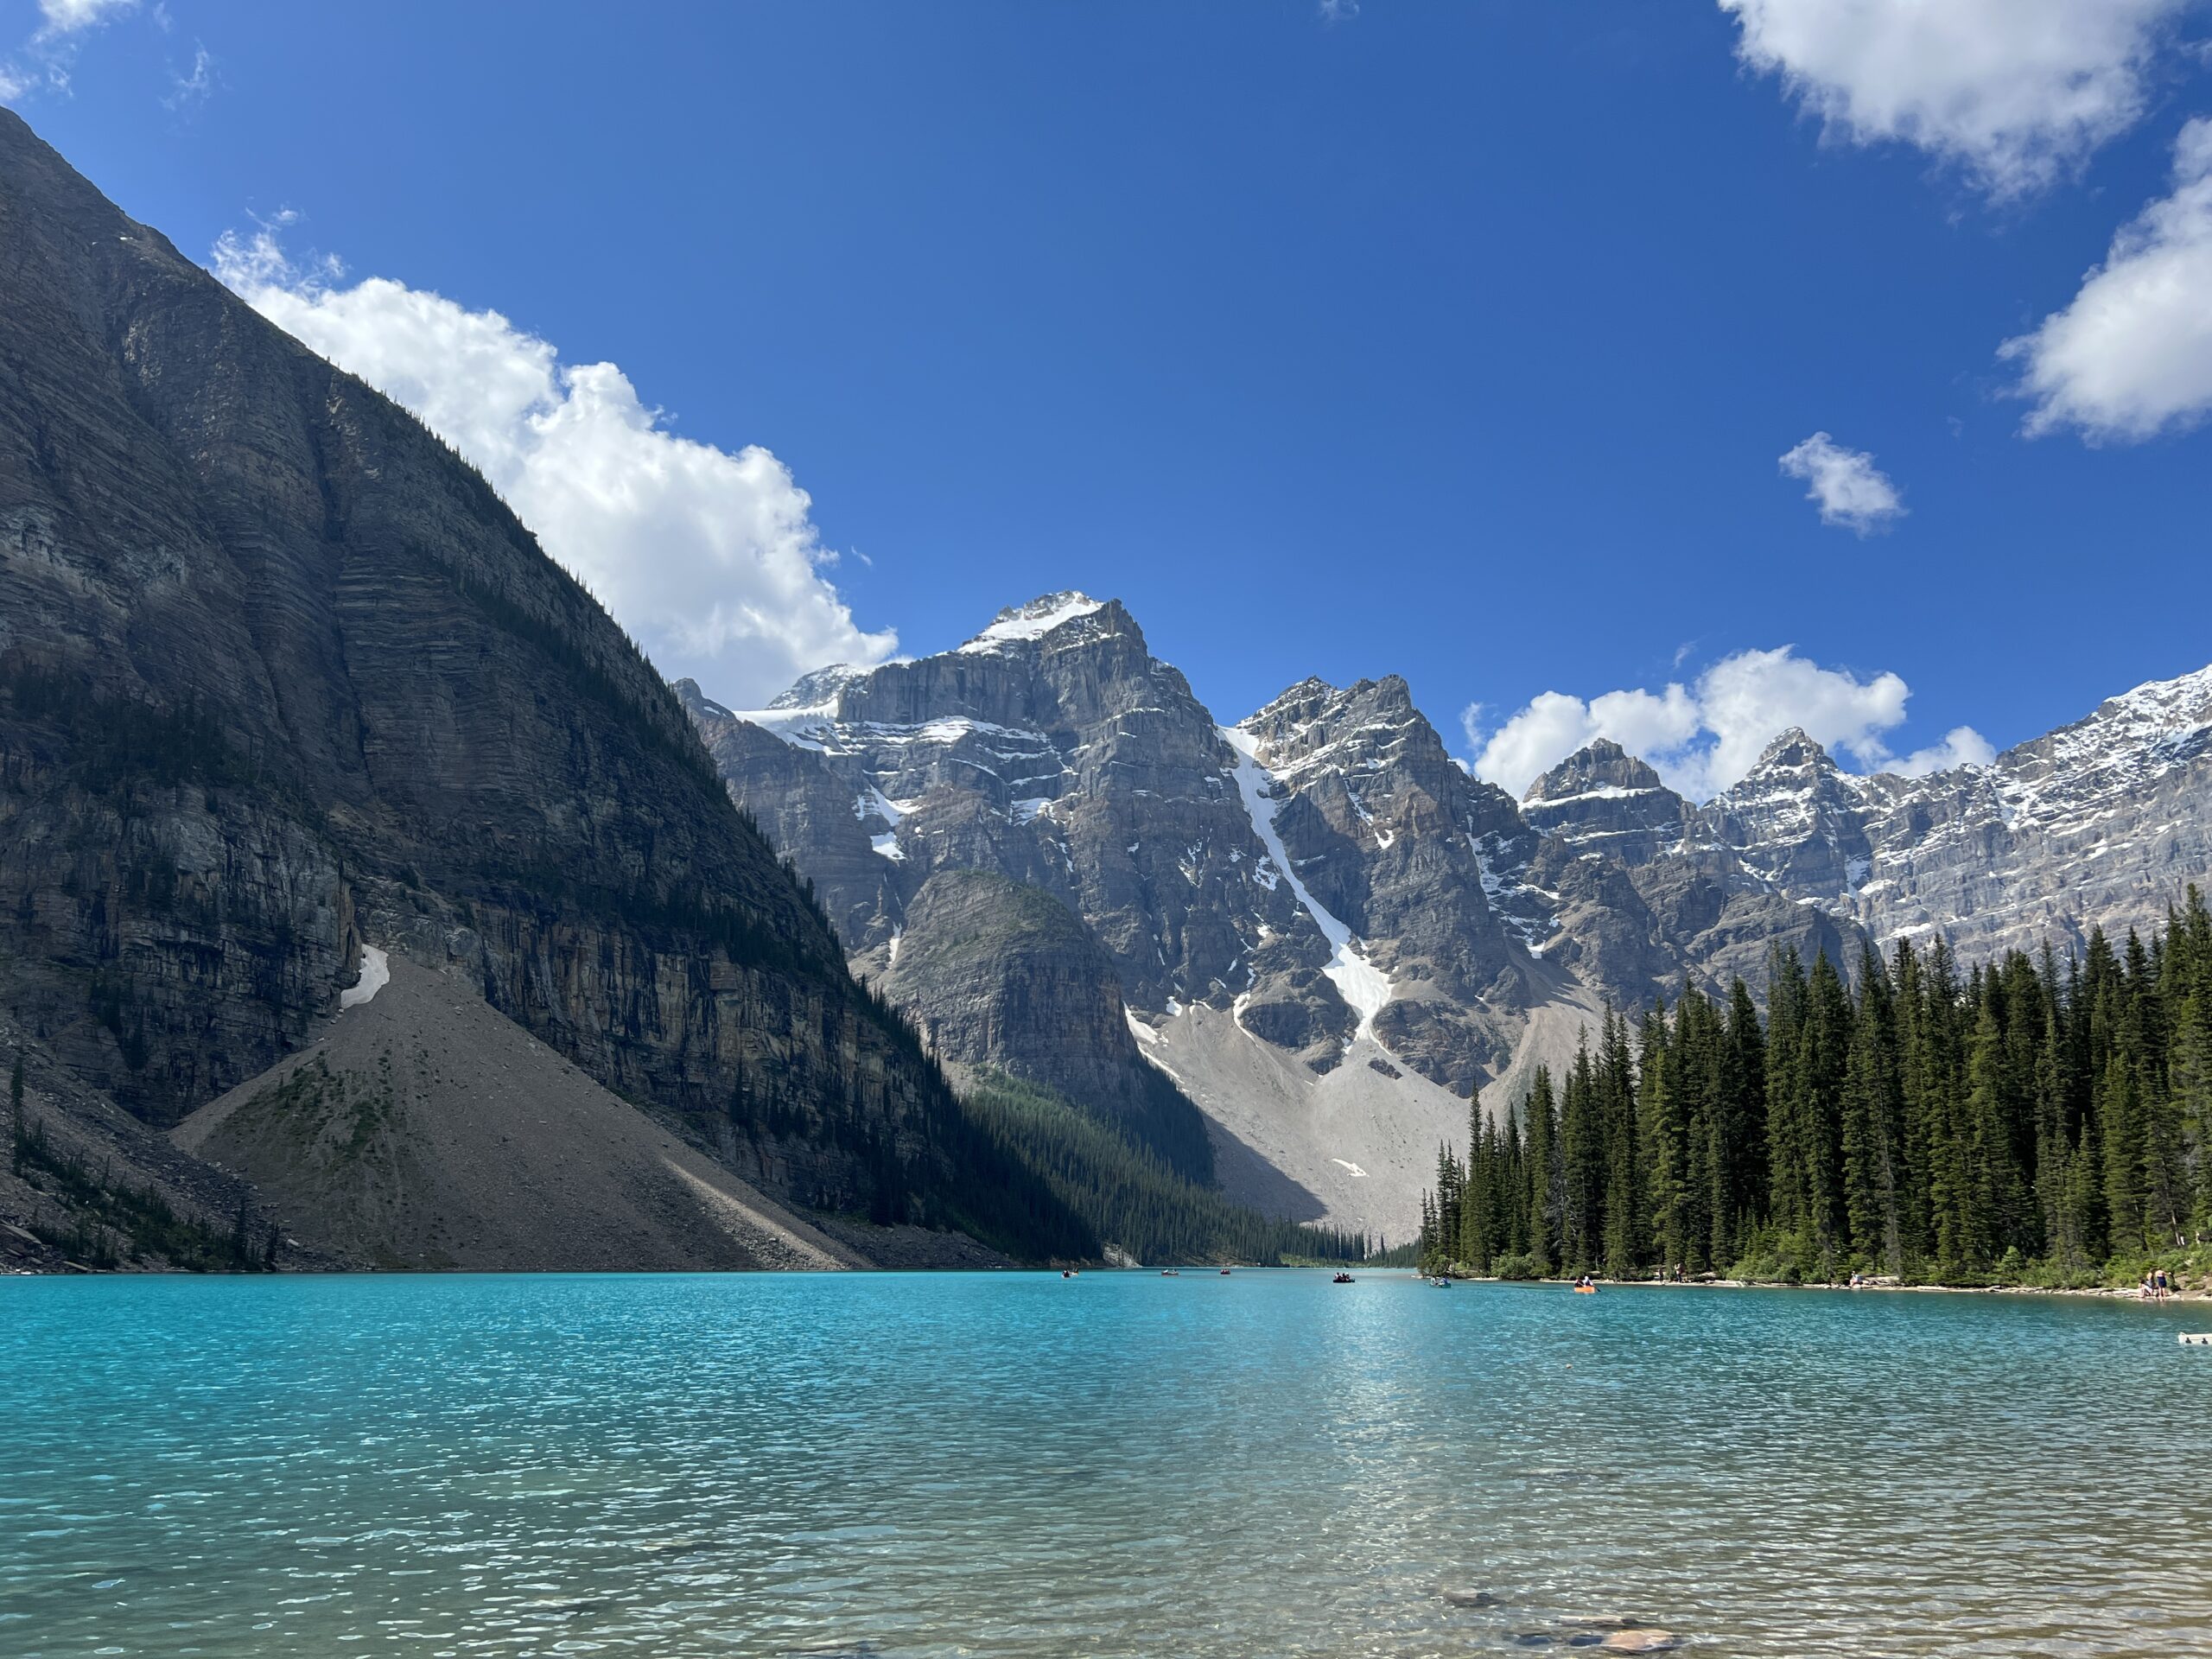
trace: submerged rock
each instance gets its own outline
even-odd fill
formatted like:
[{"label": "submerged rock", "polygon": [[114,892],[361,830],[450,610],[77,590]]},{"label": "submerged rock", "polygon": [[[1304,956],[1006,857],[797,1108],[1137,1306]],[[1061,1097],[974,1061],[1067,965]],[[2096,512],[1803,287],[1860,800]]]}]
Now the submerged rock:
[{"label": "submerged rock", "polygon": [[1437,1594],[1451,1605],[1471,1608],[1487,1608],[1499,1605],[1498,1598],[1490,1592],[1465,1586],[1445,1586],[1439,1588]]},{"label": "submerged rock", "polygon": [[1604,1639],[1602,1648],[1608,1653],[1645,1654],[1673,1650],[1681,1645],[1680,1638],[1668,1631],[1653,1629],[1626,1628],[1616,1631]]}]

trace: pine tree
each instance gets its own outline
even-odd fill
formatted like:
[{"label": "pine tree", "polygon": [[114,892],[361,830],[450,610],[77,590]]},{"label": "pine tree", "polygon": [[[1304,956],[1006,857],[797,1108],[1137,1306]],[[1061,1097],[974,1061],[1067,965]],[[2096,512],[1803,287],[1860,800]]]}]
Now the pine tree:
[{"label": "pine tree", "polygon": [[1862,952],[1859,1008],[1853,1023],[1842,1087],[1842,1146],[1844,1198],[1850,1251],[1881,1272],[1897,1275],[1904,1271],[1904,1244],[1897,1190],[1902,1149],[1902,1094],[1896,1063],[1897,1029],[1888,975],[1870,944]]},{"label": "pine tree", "polygon": [[1563,1175],[1562,1250],[1560,1262],[1566,1272],[1577,1275],[1595,1271],[1601,1263],[1606,1173],[1604,1112],[1598,1077],[1586,1029],[1567,1082],[1561,1103],[1560,1139]]},{"label": "pine tree", "polygon": [[[1639,1115],[1645,1175],[1645,1203],[1658,1263],[1663,1269],[1687,1266],[1693,1251],[1693,1174],[1688,1091],[1679,1080],[1665,1009],[1660,1005],[1648,1014],[1643,1024],[1638,1068]],[[1687,997],[1677,1020],[1686,1027],[1690,1019]]]},{"label": "pine tree", "polygon": [[1552,1081],[1548,1068],[1537,1068],[1524,1109],[1527,1119],[1525,1159],[1528,1215],[1527,1252],[1541,1272],[1550,1273],[1563,1263],[1562,1216],[1565,1183]]},{"label": "pine tree", "polygon": [[1499,1194],[1496,1175],[1497,1145],[1495,1127],[1486,1122],[1478,1098],[1471,1105],[1469,1140],[1470,1152],[1461,1205],[1461,1221],[1458,1258],[1471,1273],[1488,1274],[1496,1249],[1496,1212]]},{"label": "pine tree", "polygon": [[1744,980],[1732,979],[1726,1021],[1713,1049],[1709,1083],[1712,1130],[1708,1161],[1711,1173],[1709,1264],[1717,1270],[1736,1262],[1766,1216],[1770,1201],[1770,1179],[1766,1159],[1766,1039],[1757,1007]]},{"label": "pine tree", "polygon": [[1501,1149],[1495,1173],[1498,1188],[1497,1212],[1501,1217],[1501,1253],[1509,1255],[1527,1255],[1534,1247],[1530,1243],[1529,1186],[1520,1124],[1522,1110],[1517,1102],[1509,1107],[1501,1137]]}]

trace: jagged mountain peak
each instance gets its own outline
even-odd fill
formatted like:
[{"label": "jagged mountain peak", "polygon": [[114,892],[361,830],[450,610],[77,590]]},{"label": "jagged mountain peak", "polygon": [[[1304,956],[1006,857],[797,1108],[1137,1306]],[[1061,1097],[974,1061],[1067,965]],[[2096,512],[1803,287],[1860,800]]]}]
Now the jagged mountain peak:
[{"label": "jagged mountain peak", "polygon": [[671,687],[687,713],[696,720],[702,716],[718,719],[732,718],[732,710],[707,696],[695,679],[686,677],[671,682]]},{"label": "jagged mountain peak", "polygon": [[1318,676],[1310,676],[1286,688],[1281,693],[1237,723],[1237,729],[1257,732],[1290,721],[1305,721],[1357,702],[1397,715],[1421,718],[1414,704],[1408,682],[1402,676],[1389,673],[1379,679],[1362,678],[1344,688]]},{"label": "jagged mountain peak", "polygon": [[1310,676],[1291,685],[1236,724],[1236,729],[1258,732],[1287,715],[1296,716],[1319,708],[1341,695],[1341,689],[1317,676]]},{"label": "jagged mountain peak", "polygon": [[1681,845],[1688,817],[1688,804],[1650,766],[1610,739],[1598,738],[1535,780],[1520,804],[1524,821],[1549,839],[1579,848],[1603,850],[1630,868],[1640,868]]},{"label": "jagged mountain peak", "polygon": [[1069,625],[1111,609],[1125,619],[1127,614],[1117,601],[1097,601],[1077,590],[1062,590],[1001,609],[984,629],[957,649],[963,653],[995,652],[1039,640]]},{"label": "jagged mountain peak", "polygon": [[1524,804],[1554,802],[1596,792],[1633,793],[1667,790],[1658,772],[1642,759],[1633,755],[1611,739],[1598,737],[1537,779],[1524,794]]},{"label": "jagged mountain peak", "polygon": [[1810,736],[1802,727],[1792,725],[1777,734],[1764,747],[1748,777],[1777,771],[1840,771],[1824,746]]},{"label": "jagged mountain peak", "polygon": [[841,691],[848,684],[865,677],[868,671],[850,664],[834,664],[804,675],[768,702],[768,709],[776,710],[825,709],[834,707]]}]

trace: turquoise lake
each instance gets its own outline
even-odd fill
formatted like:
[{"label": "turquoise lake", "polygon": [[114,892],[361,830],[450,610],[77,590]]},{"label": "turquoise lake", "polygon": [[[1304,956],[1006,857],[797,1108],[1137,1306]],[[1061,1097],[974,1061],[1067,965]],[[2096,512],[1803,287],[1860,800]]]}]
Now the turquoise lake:
[{"label": "turquoise lake", "polygon": [[[2212,1310],[2034,1297],[1477,1286],[1438,1292],[1401,1273],[1333,1287],[1324,1273],[1112,1274],[0,1280],[0,1653],[25,1659],[97,1655],[1458,1655],[1589,1643],[1573,1619],[1625,1615],[1682,1635],[1688,1653],[2097,1655],[2204,1652],[2212,1633],[2212,1351],[2178,1346],[2178,1330],[2212,1328]],[[1497,1608],[1451,1606],[1439,1585],[1491,1592]]]}]

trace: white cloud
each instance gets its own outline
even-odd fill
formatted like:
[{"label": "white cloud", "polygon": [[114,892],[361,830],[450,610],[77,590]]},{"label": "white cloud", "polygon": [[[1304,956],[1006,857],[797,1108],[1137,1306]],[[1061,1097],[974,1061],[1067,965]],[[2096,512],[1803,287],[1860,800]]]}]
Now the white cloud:
[{"label": "white cloud", "polygon": [[2089,440],[2136,441],[2193,425],[2212,412],[2212,119],[2198,118],[2185,125],[2177,141],[2172,194],[2154,201],[2118,233],[2102,265],[2090,271],[2069,307],[2047,317],[2034,332],[2004,343],[1999,355],[2022,365],[2016,391],[2034,403],[2024,428],[2033,436],[2070,427]]},{"label": "white cloud", "polygon": [[1843,750],[1868,769],[1880,769],[1891,759],[1880,734],[1904,722],[1910,688],[1895,672],[1882,672],[1864,683],[1847,671],[1825,669],[1797,655],[1787,645],[1774,650],[1739,652],[1712,665],[1698,680],[1698,700],[1705,725],[1716,738],[1705,767],[1711,788],[1722,789],[1742,777],[1773,736],[1791,726],[1800,727],[1827,748]]},{"label": "white cloud", "polygon": [[189,74],[180,75],[171,70],[172,92],[161,100],[164,107],[175,111],[201,103],[211,95],[214,86],[214,60],[203,45],[195,45],[193,66]]},{"label": "white cloud", "polygon": [[755,708],[803,673],[832,662],[877,663],[896,648],[894,632],[862,632],[823,569],[835,562],[810,520],[810,499],[779,459],[756,445],[733,453],[673,435],[614,364],[563,365],[552,343],[517,328],[506,317],[379,277],[346,285],[334,259],[302,268],[286,257],[272,227],[293,218],[288,213],[248,238],[227,232],[213,252],[216,274],[272,321],[408,408],[482,470],[552,556],[584,580],[669,676],[694,675],[721,702]]},{"label": "white cloud", "polygon": [[1632,753],[1648,755],[1678,751],[1696,735],[1701,721],[1691,695],[1680,684],[1669,684],[1662,695],[1631,690],[1607,693],[1589,702],[1553,690],[1540,694],[1485,739],[1472,724],[1467,726],[1471,745],[1479,746],[1476,773],[1519,797],[1539,774],[1597,737],[1608,737]]},{"label": "white cloud", "polygon": [[75,33],[103,24],[114,17],[135,9],[137,0],[41,0],[40,10],[44,21],[41,35],[54,37]]},{"label": "white cloud", "polygon": [[1836,444],[1825,430],[1813,434],[1781,456],[1778,464],[1783,474],[1808,482],[1807,499],[1817,502],[1822,523],[1852,529],[1862,537],[1887,526],[1907,513],[1893,482],[1876,467],[1871,452],[1853,450]]},{"label": "white cloud", "polygon": [[1719,0],[1739,24],[1738,56],[1755,71],[1776,73],[1831,133],[1859,143],[1902,141],[1962,168],[1976,184],[1998,198],[2015,196],[2052,182],[2139,119],[2145,103],[2145,71],[2173,21],[2192,0]]},{"label": "white cloud", "polygon": [[1738,652],[1711,665],[1691,687],[1669,683],[1661,693],[1634,690],[1611,691],[1588,701],[1553,690],[1540,694],[1491,734],[1467,723],[1476,774],[1520,797],[1539,775],[1597,737],[1609,738],[1649,761],[1672,787],[1695,799],[1706,799],[1743,778],[1773,737],[1794,725],[1867,771],[1928,772],[1949,765],[1985,763],[1993,756],[1988,743],[1969,728],[1957,728],[1939,745],[1898,761],[1883,740],[1904,720],[1909,689],[1901,677],[1886,671],[1863,681],[1847,671],[1823,668],[1784,646],[1774,650]]},{"label": "white cloud", "polygon": [[1908,777],[1916,777],[1962,766],[1986,766],[1996,759],[1993,746],[1973,728],[1962,726],[1949,731],[1941,743],[1918,750],[1882,769]]},{"label": "white cloud", "polygon": [[40,0],[41,25],[22,47],[21,57],[0,61],[0,104],[14,104],[42,85],[51,92],[65,97],[72,94],[71,74],[79,43],[73,37],[135,9],[138,0]]}]

